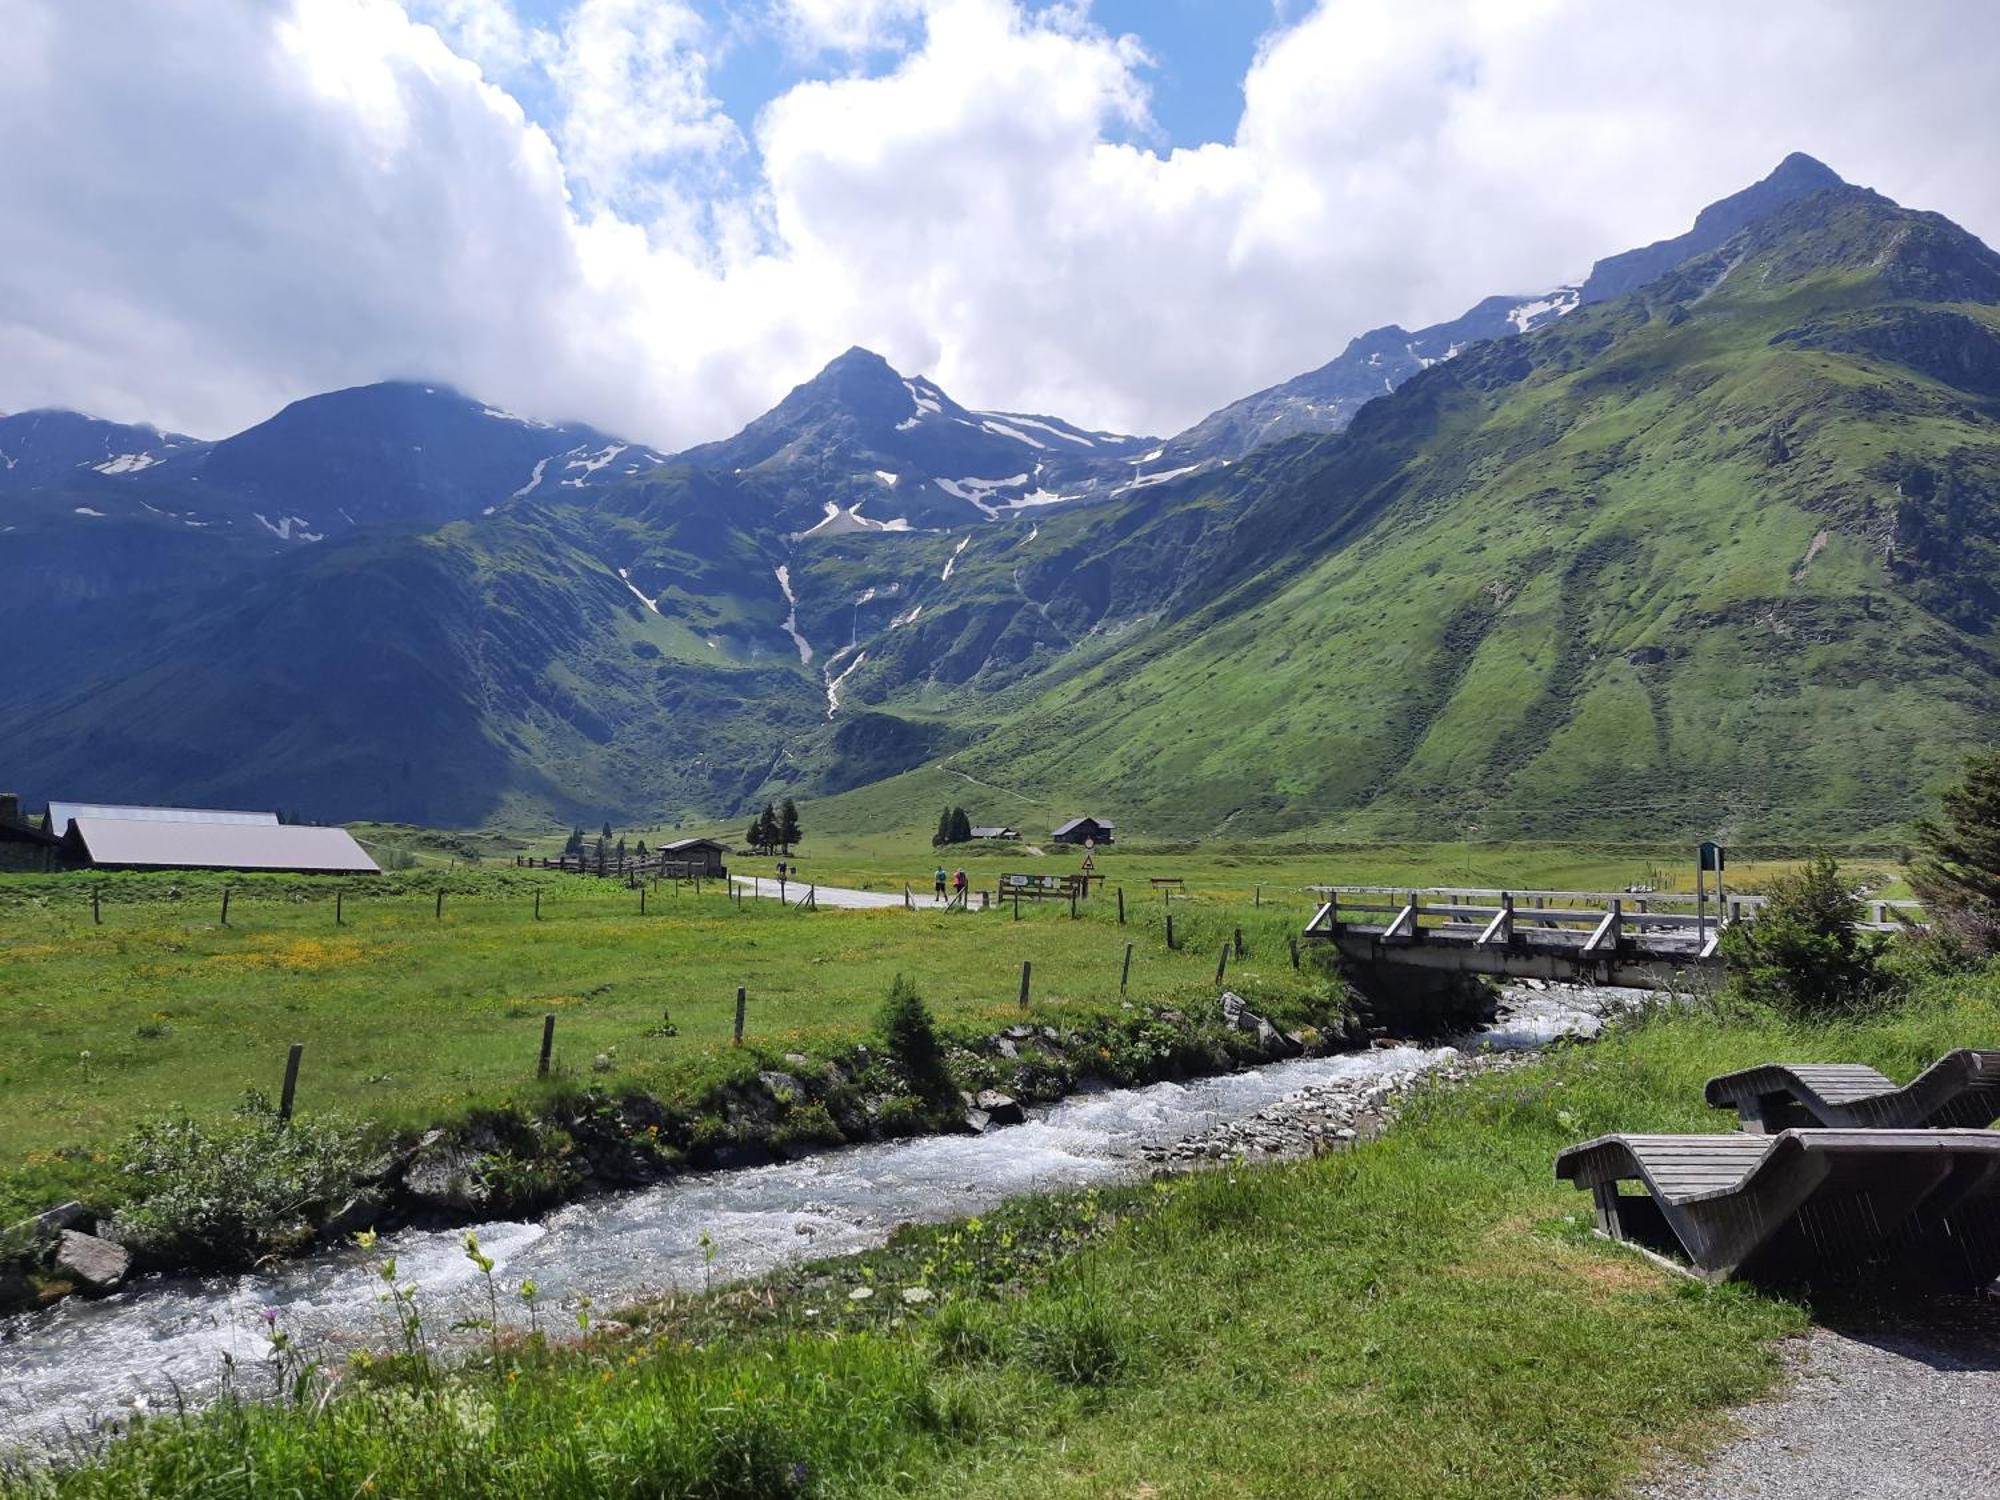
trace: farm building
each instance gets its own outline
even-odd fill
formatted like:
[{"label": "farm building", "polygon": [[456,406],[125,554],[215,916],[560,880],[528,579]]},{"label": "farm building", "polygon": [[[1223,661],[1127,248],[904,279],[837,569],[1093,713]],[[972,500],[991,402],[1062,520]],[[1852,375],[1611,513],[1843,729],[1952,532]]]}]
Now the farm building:
[{"label": "farm building", "polygon": [[656,853],[665,865],[691,865],[697,868],[689,873],[698,873],[705,877],[723,878],[727,874],[725,860],[728,850],[723,844],[713,839],[696,837],[671,841],[661,846]]},{"label": "farm building", "polygon": [[971,837],[976,840],[983,839],[1014,840],[1019,839],[1020,835],[1017,831],[1004,826],[990,827],[973,826],[970,830]]},{"label": "farm building", "polygon": [[281,825],[274,814],[220,810],[51,803],[41,833],[59,839],[59,863],[109,869],[199,869],[314,874],[379,874],[379,867],[343,828]]},{"label": "farm building", "polygon": [[60,838],[67,834],[74,820],[82,817],[154,822],[270,826],[278,826],[279,820],[274,812],[103,804],[51,801],[42,821],[43,831]]},{"label": "farm building", "polygon": [[19,797],[12,793],[0,793],[0,870],[48,870],[61,862],[61,840],[21,817]]},{"label": "farm building", "polygon": [[1113,823],[1087,816],[1082,816],[1070,820],[1054,830],[1051,836],[1054,842],[1081,846],[1088,840],[1100,846],[1109,845],[1113,842]]}]

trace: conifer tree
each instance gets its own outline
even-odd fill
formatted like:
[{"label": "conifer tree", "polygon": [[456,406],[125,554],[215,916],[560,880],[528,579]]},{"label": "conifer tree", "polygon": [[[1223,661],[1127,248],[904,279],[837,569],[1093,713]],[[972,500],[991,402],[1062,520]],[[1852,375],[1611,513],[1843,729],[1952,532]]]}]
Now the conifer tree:
[{"label": "conifer tree", "polygon": [[2000,751],[1988,751],[1971,759],[1960,784],[1942,794],[1939,816],[1920,823],[1921,854],[1910,871],[1909,880],[1937,930],[1976,955],[2000,951]]},{"label": "conifer tree", "polygon": [[779,843],[779,823],[777,813],[773,803],[767,802],[759,817],[759,846],[766,854]]},{"label": "conifer tree", "polygon": [[948,844],[952,841],[953,809],[948,807],[941,811],[936,832],[933,838],[933,847],[940,847]]},{"label": "conifer tree", "polygon": [[971,826],[968,813],[961,807],[954,807],[952,816],[951,842],[956,843],[969,842],[972,837]]},{"label": "conifer tree", "polygon": [[778,814],[777,839],[788,855],[792,845],[799,843],[803,837],[797,805],[792,798],[786,797]]}]

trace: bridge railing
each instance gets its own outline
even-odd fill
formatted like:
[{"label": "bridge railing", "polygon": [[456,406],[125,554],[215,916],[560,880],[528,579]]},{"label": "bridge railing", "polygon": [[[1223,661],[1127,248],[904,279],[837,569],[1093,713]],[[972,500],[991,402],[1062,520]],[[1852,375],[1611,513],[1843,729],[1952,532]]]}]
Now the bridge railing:
[{"label": "bridge railing", "polygon": [[[1374,914],[1416,903],[1424,917],[1442,924],[1466,923],[1481,915],[1490,918],[1508,898],[1522,918],[1547,926],[1598,922],[1615,905],[1622,909],[1626,926],[1648,927],[1697,926],[1702,920],[1696,893],[1672,891],[1601,892],[1553,889],[1504,891],[1492,888],[1433,887],[1417,889],[1356,885],[1312,885],[1304,889],[1345,911]],[[1910,900],[1865,899],[1868,915],[1858,930],[1895,931],[1924,926],[1922,903]],[[1708,925],[1753,919],[1767,900],[1763,895],[1728,893],[1719,904],[1712,894],[1705,902]],[[1392,897],[1394,908],[1349,897]]]}]

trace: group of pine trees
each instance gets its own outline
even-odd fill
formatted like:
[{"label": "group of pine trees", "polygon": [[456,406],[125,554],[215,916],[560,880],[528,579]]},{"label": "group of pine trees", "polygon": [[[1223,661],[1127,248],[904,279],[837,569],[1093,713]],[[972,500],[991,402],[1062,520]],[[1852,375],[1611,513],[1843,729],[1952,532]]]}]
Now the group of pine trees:
[{"label": "group of pine trees", "polygon": [[746,843],[756,852],[767,855],[775,850],[788,856],[793,846],[802,840],[802,832],[798,810],[795,801],[788,796],[780,806],[767,802],[763,810],[751,821],[745,836]]},{"label": "group of pine trees", "polygon": [[[574,828],[565,845],[564,856],[623,860],[627,853],[627,839],[621,835],[614,837],[612,825],[607,819],[595,841],[590,839],[581,824]],[[642,861],[649,857],[649,852],[645,841],[641,838],[632,849],[633,856]]]},{"label": "group of pine trees", "polygon": [[934,847],[969,842],[973,836],[969,816],[963,807],[953,806],[945,809],[941,812],[936,832],[933,838]]}]

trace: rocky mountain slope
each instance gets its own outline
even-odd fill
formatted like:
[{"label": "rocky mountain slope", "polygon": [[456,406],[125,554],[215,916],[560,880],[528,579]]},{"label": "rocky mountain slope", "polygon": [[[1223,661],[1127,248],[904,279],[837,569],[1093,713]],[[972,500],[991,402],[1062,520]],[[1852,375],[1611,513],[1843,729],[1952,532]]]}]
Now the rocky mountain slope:
[{"label": "rocky mountain slope", "polygon": [[[493,495],[531,451],[511,448],[473,488],[425,490],[459,517],[440,529],[384,526],[302,547],[252,523],[276,553],[216,584],[80,602],[34,678],[41,712],[10,744],[0,774],[33,793],[282,803],[318,814],[465,823],[534,809],[563,816],[725,814],[775,791],[831,793],[880,781],[884,807],[900,806],[897,776],[943,763],[991,784],[1081,800],[1144,830],[1214,833],[1813,835],[1893,828],[1922,804],[1926,783],[1994,725],[1993,619],[2000,606],[2000,260],[1946,220],[1902,209],[1796,157],[1759,186],[1706,211],[1683,239],[1603,263],[1572,299],[1495,299],[1470,313],[1439,354],[1348,414],[1345,432],[1280,437],[1211,467],[1171,465],[1168,445],[961,407],[930,382],[852,350],[733,438],[673,457],[617,455],[556,480],[593,434],[535,460],[542,480]],[[283,511],[318,523],[333,493]],[[546,446],[570,433],[512,423]],[[1673,255],[1663,275],[1611,292]]]}]

